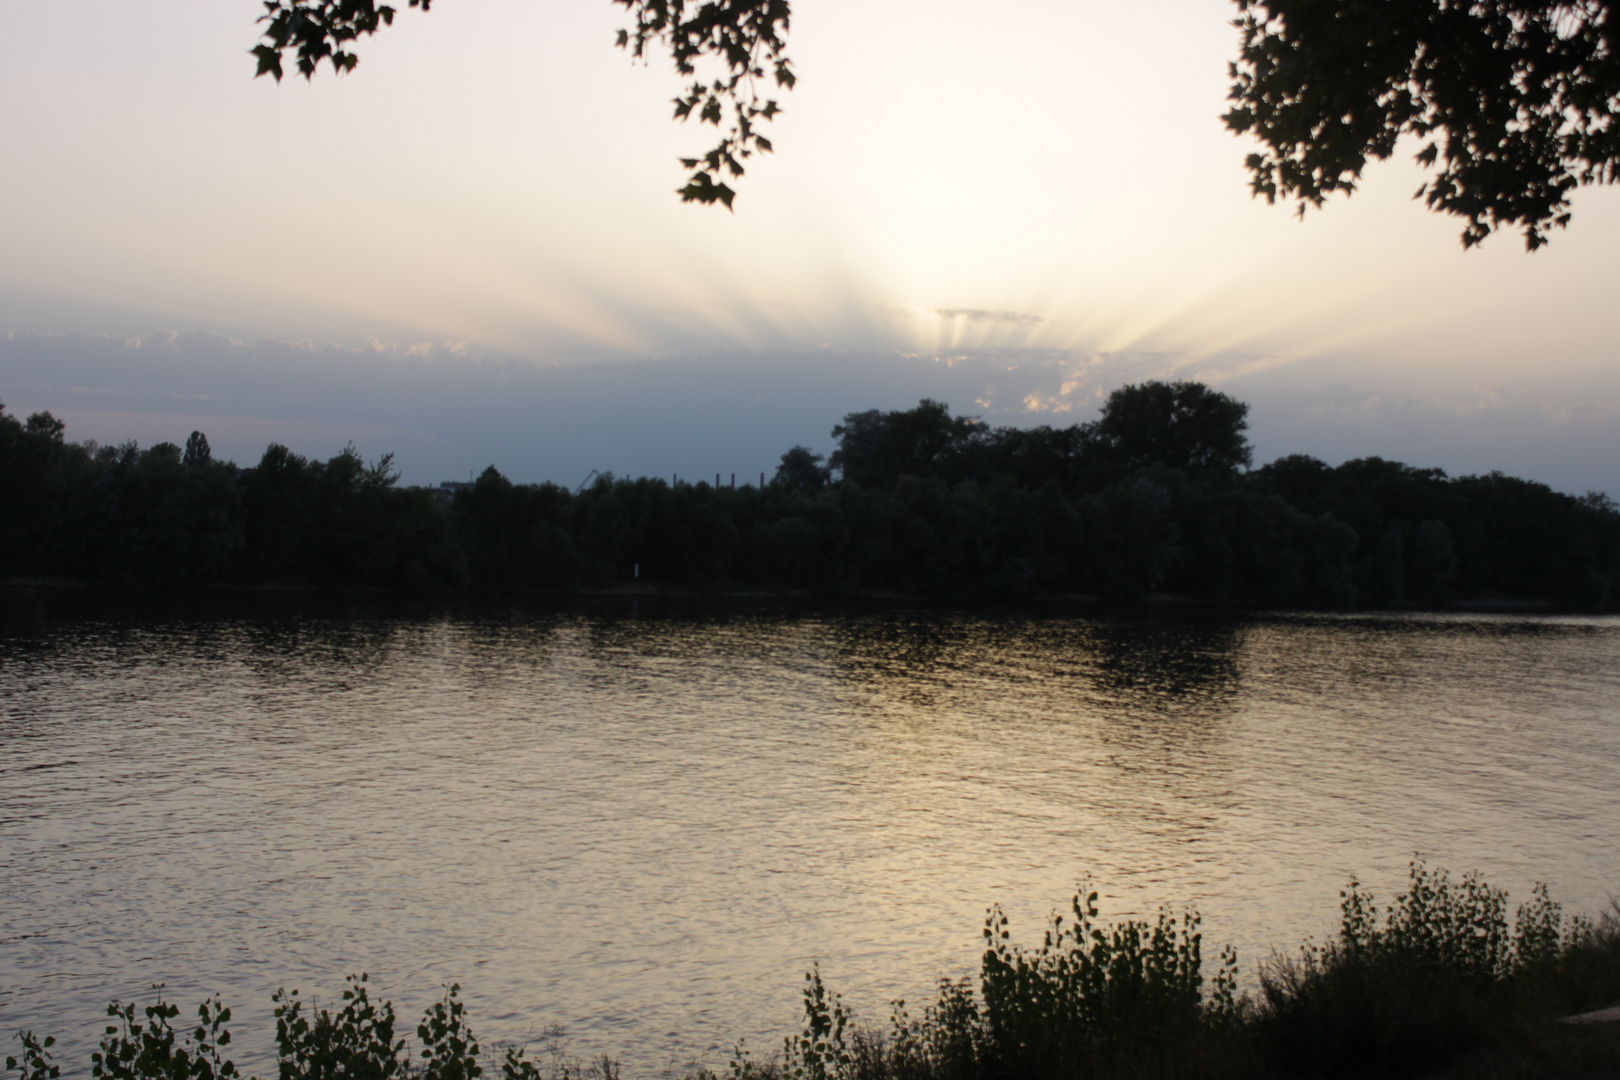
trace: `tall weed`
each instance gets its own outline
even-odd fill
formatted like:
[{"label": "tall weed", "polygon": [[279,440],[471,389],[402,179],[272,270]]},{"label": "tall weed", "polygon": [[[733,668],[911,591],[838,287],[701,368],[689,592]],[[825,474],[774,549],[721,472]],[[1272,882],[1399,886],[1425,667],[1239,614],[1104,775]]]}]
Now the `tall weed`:
[{"label": "tall weed", "polygon": [[98,1051],[92,1054],[92,1076],[99,1080],[228,1080],[238,1075],[234,1063],[221,1057],[221,1049],[230,1044],[230,1032],[224,1027],[232,1013],[215,998],[198,1006],[196,1027],[177,1034],[171,1022],[179,1016],[179,1007],[160,999],[138,1013],[135,1003],[110,1002],[106,1014],[115,1021],[105,1027]]},{"label": "tall weed", "polygon": [[274,995],[279,1080],[397,1080],[407,1064],[401,1055],[406,1041],[395,1038],[395,1014],[391,1001],[373,1006],[367,992],[368,977],[363,974],[348,977],[348,988],[342,992],[343,1005],[335,1014],[323,1008],[307,1015],[296,991],[277,990]]},{"label": "tall weed", "polygon": [[783,1076],[793,1080],[957,1080],[1009,1077],[1191,1076],[1207,1072],[1214,1046],[1239,1028],[1245,1005],[1237,995],[1236,954],[1226,948],[1206,994],[1198,914],[1161,912],[1155,921],[1127,920],[1107,927],[1097,921],[1096,892],[1076,893],[1069,916],[1055,915],[1039,946],[1026,948],[1013,944],[1004,913],[992,907],[983,930],[986,943],[977,990],[969,980],[941,980],[934,1000],[914,1019],[903,1001],[895,1001],[887,1033],[856,1026],[836,995],[828,995],[817,970],[806,977],[804,1032],[785,1041]]},{"label": "tall weed", "polygon": [[31,1031],[18,1031],[15,1038],[22,1045],[23,1055],[21,1059],[9,1054],[6,1059],[6,1069],[19,1071],[19,1080],[59,1080],[60,1066],[53,1063],[51,1049],[55,1044],[55,1037],[48,1036],[41,1040]]}]

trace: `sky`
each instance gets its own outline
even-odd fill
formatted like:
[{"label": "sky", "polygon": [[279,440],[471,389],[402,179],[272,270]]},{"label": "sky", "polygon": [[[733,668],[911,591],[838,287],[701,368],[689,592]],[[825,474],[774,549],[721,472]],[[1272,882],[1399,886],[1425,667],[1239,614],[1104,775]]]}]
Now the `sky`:
[{"label": "sky", "polygon": [[1408,146],[1368,169],[1360,192],[1303,217],[1251,198],[1242,160],[1252,147],[1220,124],[1237,38],[1224,0],[1141,0],[1137,3],[800,0],[788,41],[800,82],[769,132],[777,152],[751,161],[733,212],[679,203],[679,156],[706,149],[710,131],[670,121],[677,80],[660,54],[640,67],[611,45],[625,13],[605,0],[443,0],[360,45],[361,65],[347,77],[253,79],[256,0],[0,0],[0,400],[16,415],[46,408],[67,420],[69,438],[149,444],[205,430],[219,455],[250,465],[272,440],[321,458],[352,442],[368,459],[392,451],[408,483],[461,479],[493,463],[514,480],[578,483],[594,469],[629,474],[758,477],[792,444],[830,450],[829,430],[847,412],[939,399],[996,424],[1083,423],[1115,386],[1150,378],[1198,378],[1248,402],[1257,463],[1297,451],[1335,462],[1373,454],[1460,474],[1500,469],[1574,492],[1620,489],[1620,304],[1614,301],[1620,190],[1579,191],[1570,228],[1533,256],[1511,232],[1464,252],[1459,221],[1430,214],[1410,196],[1422,180]]}]

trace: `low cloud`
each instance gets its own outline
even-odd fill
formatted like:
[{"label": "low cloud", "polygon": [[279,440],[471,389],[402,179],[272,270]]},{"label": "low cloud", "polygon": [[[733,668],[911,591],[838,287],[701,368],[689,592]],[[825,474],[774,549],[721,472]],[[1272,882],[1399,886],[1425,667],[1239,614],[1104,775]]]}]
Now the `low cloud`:
[{"label": "low cloud", "polygon": [[925,310],[926,314],[945,320],[958,320],[973,324],[1005,323],[1010,324],[1034,324],[1044,322],[1044,317],[1028,313],[1009,310],[975,309],[971,308],[930,308]]}]

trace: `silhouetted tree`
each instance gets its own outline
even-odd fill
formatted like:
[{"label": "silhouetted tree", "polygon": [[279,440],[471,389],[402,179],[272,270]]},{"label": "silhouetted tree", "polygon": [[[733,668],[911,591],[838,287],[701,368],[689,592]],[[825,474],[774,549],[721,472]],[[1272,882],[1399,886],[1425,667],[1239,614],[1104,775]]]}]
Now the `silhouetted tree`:
[{"label": "silhouetted tree", "polygon": [[27,418],[24,429],[28,435],[46,439],[56,443],[63,443],[65,422],[55,417],[49,411],[35,412]]},{"label": "silhouetted tree", "polygon": [[1420,603],[1433,604],[1456,577],[1458,562],[1446,523],[1436,519],[1427,519],[1416,528],[1410,557],[1411,571],[1409,575],[1411,596]]},{"label": "silhouetted tree", "polygon": [[1190,476],[1231,473],[1251,462],[1251,450],[1244,435],[1248,405],[1199,383],[1152,381],[1120,387],[1110,395],[1092,431],[1099,453],[1116,477],[1150,465],[1162,465]]},{"label": "silhouetted tree", "polygon": [[211,450],[206,436],[201,431],[193,431],[188,438],[184,450],[183,463],[189,467],[199,467],[208,465],[212,460]]},{"label": "silhouetted tree", "polygon": [[1318,459],[1304,454],[1291,454],[1280,457],[1257,470],[1251,478],[1260,489],[1279,496],[1290,503],[1299,504],[1316,501],[1332,482],[1334,475],[1332,467]]},{"label": "silhouetted tree", "polygon": [[954,479],[961,468],[963,454],[972,441],[986,431],[988,426],[973,418],[952,416],[947,404],[924,398],[913,410],[885,412],[874,410],[849,414],[831,431],[838,444],[828,463],[845,480],[868,487],[891,488],[901,475]]},{"label": "silhouetted tree", "polygon": [[558,591],[579,585],[585,564],[569,533],[573,526],[573,500],[566,490],[556,485],[518,486],[490,465],[469,489],[456,494],[453,510],[455,528],[474,588],[490,592]]},{"label": "silhouetted tree", "polygon": [[823,457],[802,446],[795,446],[782,455],[773,480],[775,484],[789,490],[812,493],[820,490],[829,479],[829,469],[822,465]]},{"label": "silhouetted tree", "polygon": [[1029,429],[1006,427],[989,430],[970,448],[974,475],[985,482],[998,475],[1008,476],[1021,485],[1034,488],[1051,483],[1067,490],[1088,481],[1087,464],[1092,447],[1092,434],[1089,426],[1073,425],[1062,429],[1042,425]]},{"label": "silhouetted tree", "polygon": [[0,576],[71,576],[84,537],[80,525],[93,491],[89,455],[83,448],[63,442],[64,423],[47,412],[38,412],[21,421],[5,413],[0,404],[0,518]]}]

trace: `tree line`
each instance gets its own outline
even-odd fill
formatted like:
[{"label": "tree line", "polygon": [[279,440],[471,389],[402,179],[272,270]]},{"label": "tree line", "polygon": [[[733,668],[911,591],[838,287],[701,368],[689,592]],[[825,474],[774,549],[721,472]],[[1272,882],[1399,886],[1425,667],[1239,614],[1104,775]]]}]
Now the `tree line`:
[{"label": "tree line", "polygon": [[602,475],[583,488],[513,483],[492,466],[455,492],[400,485],[389,455],[368,465],[351,446],[326,461],[308,459],[274,443],[251,468],[215,460],[201,432],[177,444],[103,446],[66,441],[63,422],[44,411],[21,420],[0,410],[0,580],[64,580],[177,588],[284,587],[533,594],[639,587],[706,592],[758,591],[832,597],[893,594],[956,597],[1086,596],[1125,601],[1160,595],[1253,606],[1383,607],[1510,599],[1587,610],[1607,609],[1620,572],[1620,509],[1604,494],[1573,496],[1499,473],[1460,477],[1372,457],[1334,466],[1297,454],[1252,469],[1245,404],[1195,382],[1153,382],[1116,389],[1096,421],[1064,427],[994,427],[926,399],[910,410],[853,412],[832,430],[836,448],[826,459],[804,447],[789,448],[768,483],[740,487]]}]

